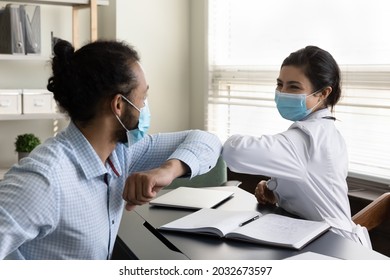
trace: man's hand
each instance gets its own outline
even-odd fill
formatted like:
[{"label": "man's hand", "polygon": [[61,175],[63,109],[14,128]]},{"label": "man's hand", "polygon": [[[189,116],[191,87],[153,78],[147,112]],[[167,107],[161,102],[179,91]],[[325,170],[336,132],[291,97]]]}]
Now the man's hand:
[{"label": "man's hand", "polygon": [[134,173],[127,178],[123,194],[123,199],[127,202],[126,206],[126,210],[130,211],[138,205],[142,205],[149,202],[156,197],[157,193],[164,187],[170,184],[174,179],[187,173],[188,169],[187,165],[178,160],[174,159],[166,162],[158,168],[143,172]]},{"label": "man's hand", "polygon": [[256,188],[255,191],[255,196],[260,204],[276,204],[277,200],[273,192],[268,189],[266,185],[266,181],[263,180],[258,183]]}]

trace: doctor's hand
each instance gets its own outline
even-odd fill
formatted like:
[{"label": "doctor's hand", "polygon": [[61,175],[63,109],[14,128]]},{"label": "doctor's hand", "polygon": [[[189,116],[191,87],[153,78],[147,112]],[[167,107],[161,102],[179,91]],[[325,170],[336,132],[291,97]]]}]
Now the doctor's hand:
[{"label": "doctor's hand", "polygon": [[131,211],[138,205],[142,205],[150,202],[162,188],[168,185],[177,177],[184,175],[187,172],[188,166],[178,160],[174,159],[165,162],[164,164],[157,168],[147,171],[134,173],[126,179],[125,185],[122,197],[126,202],[126,210]]},{"label": "doctor's hand", "polygon": [[262,180],[257,185],[255,189],[255,196],[257,200],[260,204],[276,204],[277,200],[276,197],[273,192],[268,189],[266,185],[266,181]]}]

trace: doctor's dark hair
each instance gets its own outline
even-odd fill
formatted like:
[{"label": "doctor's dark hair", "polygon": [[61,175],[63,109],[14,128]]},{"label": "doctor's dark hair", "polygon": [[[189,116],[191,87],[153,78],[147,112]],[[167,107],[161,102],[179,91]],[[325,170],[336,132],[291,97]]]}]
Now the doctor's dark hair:
[{"label": "doctor's dark hair", "polygon": [[90,43],[75,51],[74,47],[68,42],[64,40],[59,40],[54,47],[54,56],[52,60],[52,75],[48,80],[47,89],[52,92],[56,101],[62,111],[67,113],[73,121],[87,122],[94,118],[100,111],[102,103],[109,100],[118,93],[128,96],[138,85],[137,79],[132,69],[132,64],[139,61],[139,55],[134,49],[123,42],[111,41],[97,41]]},{"label": "doctor's dark hair", "polygon": [[341,97],[341,76],[339,66],[331,54],[326,51],[315,46],[308,46],[290,54],[283,62],[281,67],[286,66],[295,66],[301,68],[310,81],[315,91],[321,90],[328,86],[332,87],[332,91],[326,99],[325,104],[328,108],[330,105],[332,112],[334,107]]}]

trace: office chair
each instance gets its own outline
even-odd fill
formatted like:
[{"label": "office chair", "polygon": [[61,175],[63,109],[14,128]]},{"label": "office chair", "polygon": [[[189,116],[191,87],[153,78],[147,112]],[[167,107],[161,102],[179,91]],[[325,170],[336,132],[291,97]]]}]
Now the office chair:
[{"label": "office chair", "polygon": [[390,217],[390,192],[388,192],[383,194],[369,204],[353,216],[352,219],[355,224],[359,224],[362,226],[366,227],[368,231],[372,230],[380,225],[386,221],[388,221]]},{"label": "office chair", "polygon": [[204,174],[196,176],[191,179],[187,178],[177,178],[169,185],[163,189],[172,189],[180,186],[193,187],[202,187],[225,186],[237,186],[241,183],[237,181],[227,181],[227,168],[226,164],[222,158],[220,157],[217,162],[214,168],[213,168],[208,172]]}]

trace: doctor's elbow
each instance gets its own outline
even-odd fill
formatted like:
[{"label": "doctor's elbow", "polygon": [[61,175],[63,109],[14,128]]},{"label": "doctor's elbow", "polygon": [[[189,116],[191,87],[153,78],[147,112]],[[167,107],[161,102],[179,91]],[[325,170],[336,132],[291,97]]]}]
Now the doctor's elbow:
[{"label": "doctor's elbow", "polygon": [[227,167],[229,167],[230,168],[233,164],[233,167],[238,160],[239,162],[240,157],[240,153],[238,149],[236,149],[231,145],[229,143],[225,143],[223,146],[222,152],[221,155],[223,159],[226,163]]}]

